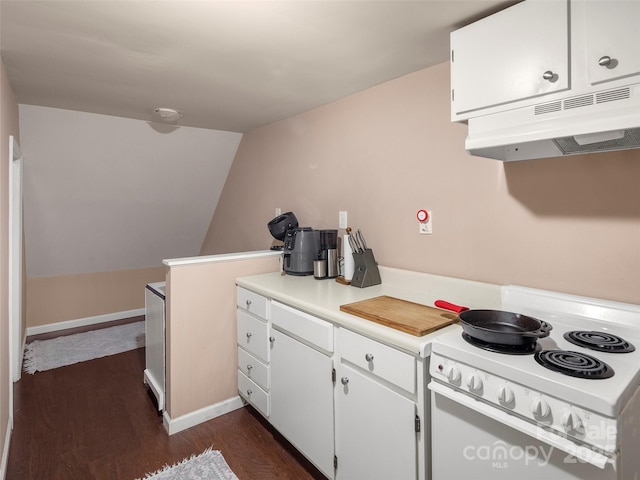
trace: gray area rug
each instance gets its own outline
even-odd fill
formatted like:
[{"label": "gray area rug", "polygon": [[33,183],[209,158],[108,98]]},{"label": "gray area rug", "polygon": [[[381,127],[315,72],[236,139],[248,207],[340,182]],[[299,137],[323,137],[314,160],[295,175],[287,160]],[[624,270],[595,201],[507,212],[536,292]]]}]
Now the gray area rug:
[{"label": "gray area rug", "polygon": [[144,347],[145,343],[145,330],[144,321],[141,321],[112,327],[45,340],[38,340],[28,343],[25,348],[23,370],[31,375],[37,371],[44,371],[68,365]]},{"label": "gray area rug", "polygon": [[238,480],[238,478],[229,467],[226,462],[220,451],[213,450],[210,448],[199,455],[190,457],[173,466],[167,466],[160,470],[154,473],[148,474],[143,478],[146,480]]}]

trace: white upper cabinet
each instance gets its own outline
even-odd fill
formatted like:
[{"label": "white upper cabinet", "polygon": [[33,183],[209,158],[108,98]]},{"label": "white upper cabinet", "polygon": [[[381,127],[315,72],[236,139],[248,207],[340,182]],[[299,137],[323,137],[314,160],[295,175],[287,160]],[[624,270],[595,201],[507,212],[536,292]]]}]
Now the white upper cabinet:
[{"label": "white upper cabinet", "polygon": [[640,74],[640,56],[637,49],[640,44],[640,0],[588,0],[585,6],[585,19],[587,38],[587,55],[588,75],[590,84],[596,84],[634,75]]},{"label": "white upper cabinet", "polygon": [[469,117],[468,113],[480,109],[557,92],[570,88],[569,32],[569,9],[568,0],[528,0],[453,32],[451,36],[451,52],[452,120],[460,120]]},{"label": "white upper cabinet", "polygon": [[614,90],[640,81],[640,0],[526,0],[451,33],[451,121],[464,121],[497,113],[592,94],[596,91]]}]

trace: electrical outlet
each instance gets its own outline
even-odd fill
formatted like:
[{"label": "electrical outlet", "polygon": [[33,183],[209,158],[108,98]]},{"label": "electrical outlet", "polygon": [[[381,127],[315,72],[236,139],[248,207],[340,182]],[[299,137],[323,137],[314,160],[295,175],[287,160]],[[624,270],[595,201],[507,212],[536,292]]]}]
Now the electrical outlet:
[{"label": "electrical outlet", "polygon": [[419,234],[424,235],[430,235],[433,233],[432,230],[432,213],[431,211],[427,211],[428,215],[427,221],[425,222],[420,222],[419,225]]},{"label": "electrical outlet", "polygon": [[347,211],[339,211],[339,221],[338,223],[339,229],[346,229],[348,225],[347,216]]},{"label": "electrical outlet", "polygon": [[277,217],[281,215],[282,213],[281,208],[275,208],[275,216]]}]

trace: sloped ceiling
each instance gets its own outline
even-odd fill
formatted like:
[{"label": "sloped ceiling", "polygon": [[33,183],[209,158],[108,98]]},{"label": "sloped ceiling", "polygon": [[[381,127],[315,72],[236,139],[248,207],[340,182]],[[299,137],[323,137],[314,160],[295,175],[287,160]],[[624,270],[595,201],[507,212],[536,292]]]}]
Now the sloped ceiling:
[{"label": "sloped ceiling", "polygon": [[24,223],[27,278],[162,266],[162,259],[198,255],[242,134],[189,127],[170,128],[137,120],[51,108],[20,105],[21,144],[24,156]]}]

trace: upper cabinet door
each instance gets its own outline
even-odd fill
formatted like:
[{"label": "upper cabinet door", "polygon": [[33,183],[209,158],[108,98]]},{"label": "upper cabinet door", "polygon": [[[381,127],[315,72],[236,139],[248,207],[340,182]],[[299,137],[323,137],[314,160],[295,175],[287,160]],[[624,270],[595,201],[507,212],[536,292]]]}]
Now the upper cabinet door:
[{"label": "upper cabinet door", "polygon": [[586,4],[585,14],[586,18],[587,55],[589,82],[595,84],[633,75],[640,75],[640,56],[638,52],[640,43],[640,0],[588,0]]},{"label": "upper cabinet door", "polygon": [[460,120],[469,116],[464,114],[479,109],[569,89],[569,11],[568,0],[528,0],[453,32],[451,38],[452,120]]}]

